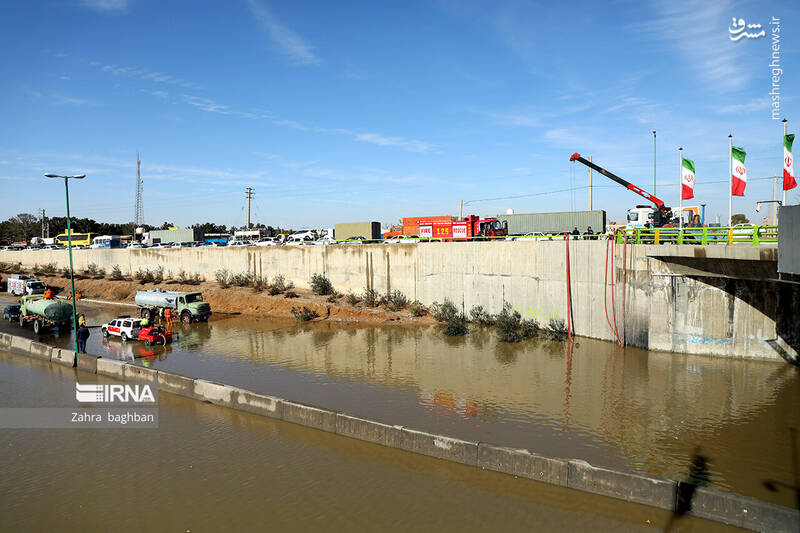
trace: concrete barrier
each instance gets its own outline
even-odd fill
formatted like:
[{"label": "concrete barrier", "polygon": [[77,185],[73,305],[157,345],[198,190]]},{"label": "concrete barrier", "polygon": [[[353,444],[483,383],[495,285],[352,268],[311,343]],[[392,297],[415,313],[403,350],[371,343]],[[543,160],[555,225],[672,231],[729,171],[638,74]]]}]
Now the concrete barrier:
[{"label": "concrete barrier", "polygon": [[103,358],[97,359],[97,374],[103,375],[119,379],[124,381],[124,368],[126,364],[118,360]]},{"label": "concrete barrier", "polygon": [[341,413],[338,413],[336,419],[336,433],[340,435],[370,442],[394,448],[400,448],[402,440],[402,426],[394,426],[360,418]]},{"label": "concrete barrier", "polygon": [[409,451],[474,466],[478,464],[478,443],[428,433],[403,427],[401,431],[401,441],[400,448]]},{"label": "concrete barrier", "polygon": [[74,357],[75,353],[74,350],[67,349],[51,348],[51,362],[53,362],[65,366],[72,367],[74,364]]},{"label": "concrete barrier", "polygon": [[82,353],[84,354],[79,354],[77,367],[80,370],[91,373],[97,373],[97,362],[101,357],[89,354]]},{"label": "concrete barrier", "polygon": [[595,467],[584,461],[576,460],[568,461],[567,487],[575,489],[669,510],[674,509],[675,491],[676,483],[671,481]]},{"label": "concrete barrier", "polygon": [[477,466],[496,471],[516,476],[556,485],[567,486],[567,461],[562,459],[549,458],[533,454],[526,449],[514,449],[482,443],[478,444],[478,459]]},{"label": "concrete barrier", "polygon": [[48,345],[42,343],[36,342],[31,342],[29,355],[33,358],[50,361],[51,357],[51,352],[52,348]]},{"label": "concrete barrier", "polygon": [[4,333],[0,333],[0,347],[6,347],[4,348],[10,347],[12,339],[12,335]]},{"label": "concrete barrier", "polygon": [[123,380],[130,381],[134,381],[156,383],[157,379],[158,371],[154,369],[139,366],[131,364],[125,364],[123,367]]},{"label": "concrete barrier", "polygon": [[23,337],[13,336],[11,341],[10,348],[13,351],[23,354],[28,355],[30,352],[30,346],[32,341]]},{"label": "concrete barrier", "polygon": [[283,415],[283,411],[282,407],[283,403],[281,399],[275,397],[259,394],[242,389],[236,389],[232,407],[236,409],[271,418],[281,419]]},{"label": "concrete barrier", "polygon": [[[84,354],[79,357],[79,368],[122,380],[145,381],[158,384],[158,389],[184,396],[369,442],[512,475],[672,511],[679,509],[686,514],[753,530],[796,531],[800,525],[800,511],[717,490],[656,478],[595,467],[584,461],[559,459],[540,456],[523,449],[515,449],[468,441],[385,424],[252,392],[222,384],[124,363],[120,361]],[[13,351],[40,359],[45,345],[15,336],[0,337]],[[74,352],[70,350],[53,348],[49,350],[51,362],[71,366]]]},{"label": "concrete barrier", "polygon": [[185,397],[194,398],[194,378],[190,378],[179,374],[175,374],[170,372],[159,370],[157,378],[158,389]]},{"label": "concrete barrier", "polygon": [[334,433],[336,432],[336,419],[337,413],[327,410],[293,402],[282,401],[282,420]]}]

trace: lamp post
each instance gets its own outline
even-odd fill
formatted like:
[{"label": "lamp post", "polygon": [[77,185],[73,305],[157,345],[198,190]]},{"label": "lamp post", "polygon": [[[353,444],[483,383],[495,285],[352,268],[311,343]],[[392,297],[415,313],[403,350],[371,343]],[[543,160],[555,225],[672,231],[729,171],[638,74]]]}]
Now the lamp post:
[{"label": "lamp post", "polygon": [[[782,206],[783,204],[781,200],[770,200],[766,201],[760,201],[756,203],[756,212],[760,212],[760,211],[762,204],[770,203],[771,204],[775,203],[779,206]],[[777,217],[776,215],[774,223],[777,225]]]},{"label": "lamp post", "polygon": [[76,302],[74,280],[71,243],[72,237],[70,222],[68,183],[68,179],[81,179],[85,178],[85,174],[69,176],[63,176],[49,173],[43,174],[47,178],[64,178],[66,197],[67,231],[68,249],[70,272],[70,278],[72,299],[73,317],[73,332],[75,340],[75,355],[73,363],[73,367],[77,367],[78,359],[78,351],[77,319]]}]

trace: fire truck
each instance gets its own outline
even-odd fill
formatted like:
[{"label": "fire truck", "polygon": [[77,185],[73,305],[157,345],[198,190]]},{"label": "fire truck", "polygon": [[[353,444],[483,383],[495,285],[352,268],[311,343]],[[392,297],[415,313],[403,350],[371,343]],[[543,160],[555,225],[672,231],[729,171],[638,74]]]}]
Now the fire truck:
[{"label": "fire truck", "polygon": [[419,233],[420,241],[440,240],[445,241],[462,241],[482,238],[503,237],[508,235],[507,222],[502,222],[495,218],[488,218],[482,219],[475,215],[470,215],[461,220],[441,221],[419,221]]}]

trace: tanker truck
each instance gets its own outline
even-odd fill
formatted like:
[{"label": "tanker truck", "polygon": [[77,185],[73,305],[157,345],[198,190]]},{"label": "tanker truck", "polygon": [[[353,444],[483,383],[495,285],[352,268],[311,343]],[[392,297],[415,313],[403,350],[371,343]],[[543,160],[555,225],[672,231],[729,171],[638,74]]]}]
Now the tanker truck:
[{"label": "tanker truck", "polygon": [[63,332],[68,331],[72,324],[73,312],[71,304],[65,301],[53,299],[47,299],[40,295],[27,295],[20,298],[20,310],[19,323],[20,327],[24,327],[29,323],[33,323],[34,333],[38,335],[44,327],[58,327],[59,331]]},{"label": "tanker truck", "polygon": [[194,321],[207,321],[211,314],[210,304],[204,302],[201,292],[186,292],[164,291],[159,288],[154,290],[145,290],[137,291],[135,298],[135,303],[140,308],[140,317],[152,319],[160,309],[170,309],[179,316],[182,322],[188,324]]}]

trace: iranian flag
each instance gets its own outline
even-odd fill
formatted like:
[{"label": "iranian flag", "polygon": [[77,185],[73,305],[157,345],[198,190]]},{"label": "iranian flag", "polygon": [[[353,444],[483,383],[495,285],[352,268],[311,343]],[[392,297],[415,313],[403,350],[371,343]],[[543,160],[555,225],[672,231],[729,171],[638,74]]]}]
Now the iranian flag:
[{"label": "iranian flag", "polygon": [[793,134],[784,135],[784,157],[783,180],[783,190],[790,190],[797,186],[794,174],[792,150],[792,146],[795,135]]},{"label": "iranian flag", "polygon": [[744,196],[747,179],[747,173],[745,165],[745,158],[746,154],[745,150],[739,147],[731,147],[732,165],[732,196]]},{"label": "iranian flag", "polygon": [[695,183],[695,169],[693,161],[686,159],[681,159],[681,173],[682,195],[682,199],[685,200],[692,199],[694,196],[693,192]]}]

